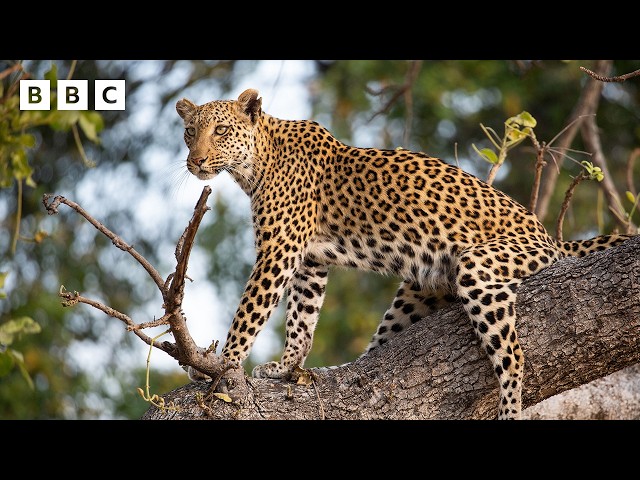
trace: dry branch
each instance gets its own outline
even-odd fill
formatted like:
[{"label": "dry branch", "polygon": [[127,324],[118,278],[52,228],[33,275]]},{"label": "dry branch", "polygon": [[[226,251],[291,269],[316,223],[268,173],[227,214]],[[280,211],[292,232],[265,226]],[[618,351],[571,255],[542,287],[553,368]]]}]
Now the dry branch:
[{"label": "dry branch", "polygon": [[[65,292],[62,287],[60,295],[68,306],[78,303],[84,303],[102,311],[106,314],[125,323],[127,330],[132,331],[148,345],[152,344],[177,360],[179,364],[193,367],[197,370],[213,378],[219,378],[231,368],[228,362],[214,352],[197,346],[187,328],[186,319],[182,311],[182,306],[188,261],[198,228],[204,215],[210,209],[205,205],[212,188],[205,186],[197,203],[192,217],[176,247],[176,257],[177,263],[175,271],[165,281],[153,266],[138,252],[92,216],[78,204],[61,196],[43,195],[43,203],[49,214],[57,214],[59,205],[65,204],[80,214],[104,235],[111,239],[114,245],[131,255],[144,268],[154,281],[161,294],[165,313],[160,319],[138,324],[125,314],[94,300],[85,297],[76,292]],[[176,343],[155,341],[150,337],[142,332],[143,329],[168,323]],[[240,374],[240,370],[236,369],[228,374],[230,379]]]},{"label": "dry branch", "polygon": [[544,157],[546,149],[546,144],[539,145],[537,141],[533,143],[536,150],[536,159],[534,179],[532,187],[529,205],[529,210],[533,212],[536,210],[540,186],[541,176],[542,178],[542,172],[546,164]]},{"label": "dry branch", "polygon": [[[595,80],[588,79],[581,92],[578,100],[566,123],[572,124],[567,130],[556,149],[562,152],[569,150],[578,131],[579,122],[574,122],[575,119],[585,115],[592,115],[596,113],[598,108],[601,93],[604,84]],[[553,195],[560,172],[559,168],[562,162],[562,158],[559,158],[557,169],[546,169],[541,185],[541,190],[537,205],[536,213],[540,221],[544,221],[548,213],[548,209]],[[596,70],[603,72],[607,72],[611,69],[612,60],[600,60],[596,62]]]},{"label": "dry branch", "polygon": [[[388,90],[396,87],[396,90],[391,97],[382,108],[377,111],[370,117],[369,121],[371,121],[378,115],[387,113],[392,106],[404,95],[405,99],[408,103],[408,109],[411,110],[412,106],[410,92],[413,87],[423,62],[420,60],[410,61],[408,70],[403,84],[397,87],[387,86],[378,91],[374,91],[367,87],[367,92],[372,95],[379,96],[383,94]],[[405,130],[409,124],[410,126],[411,115],[407,115],[407,119],[405,119]],[[405,141],[409,136],[405,135]]]},{"label": "dry branch", "polygon": [[601,82],[623,82],[630,78],[637,76],[640,76],[640,69],[623,75],[611,77],[600,75],[586,68],[581,66],[579,68],[593,78]]},{"label": "dry branch", "polygon": [[600,183],[607,201],[609,209],[614,215],[616,221],[622,232],[630,233],[636,230],[630,219],[624,218],[624,211],[621,211],[620,205],[621,205],[620,196],[612,180],[602,148],[595,117],[591,116],[584,121],[582,125],[582,136],[586,145],[593,153],[593,163],[601,169],[604,175],[603,181]]},{"label": "dry branch", "polygon": [[559,241],[563,241],[563,223],[566,212],[568,210],[570,202],[573,196],[576,187],[585,179],[589,177],[583,169],[580,174],[573,179],[571,183],[567,189],[556,223],[556,237]]},{"label": "dry branch", "polygon": [[628,158],[626,170],[626,178],[627,190],[632,193],[633,197],[637,197],[637,192],[634,183],[633,176],[633,172],[636,158],[640,156],[640,147],[633,149]]}]

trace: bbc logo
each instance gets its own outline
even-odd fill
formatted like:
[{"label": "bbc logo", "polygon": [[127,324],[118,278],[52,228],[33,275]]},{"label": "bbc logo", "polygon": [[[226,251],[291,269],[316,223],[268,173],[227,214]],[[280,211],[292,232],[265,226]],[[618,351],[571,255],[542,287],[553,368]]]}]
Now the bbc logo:
[{"label": "bbc logo", "polygon": [[[88,110],[88,101],[89,97],[88,80],[57,80],[57,110]],[[94,110],[125,110],[125,80],[95,80],[94,89]],[[50,110],[50,80],[20,80],[20,110]]]}]

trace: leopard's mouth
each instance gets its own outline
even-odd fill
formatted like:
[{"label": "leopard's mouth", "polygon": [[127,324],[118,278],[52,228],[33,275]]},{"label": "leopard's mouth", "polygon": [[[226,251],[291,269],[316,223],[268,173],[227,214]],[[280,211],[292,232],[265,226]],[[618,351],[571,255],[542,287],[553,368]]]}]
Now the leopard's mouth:
[{"label": "leopard's mouth", "polygon": [[200,169],[197,169],[199,170],[193,174],[199,179],[202,180],[208,180],[212,179],[218,175],[219,171],[220,170],[216,170],[212,172]]},{"label": "leopard's mouth", "polygon": [[217,176],[221,169],[217,168],[216,169],[206,168],[202,166],[188,165],[189,172],[201,180],[209,180]]}]

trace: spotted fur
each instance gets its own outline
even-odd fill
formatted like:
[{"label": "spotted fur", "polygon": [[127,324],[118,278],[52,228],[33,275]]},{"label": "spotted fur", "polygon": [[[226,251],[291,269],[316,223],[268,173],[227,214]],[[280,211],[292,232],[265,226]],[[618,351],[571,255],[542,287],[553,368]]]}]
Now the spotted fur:
[{"label": "spotted fur", "polygon": [[257,257],[221,354],[240,365],[249,354],[253,342],[286,292],[286,342],[281,360],[258,366],[252,371],[255,377],[287,378],[295,367],[303,365],[312,345],[314,331],[323,301],[329,266],[337,265],[393,275],[404,279],[366,350],[374,349],[437,307],[455,300],[461,301],[475,332],[492,363],[500,388],[498,418],[519,418],[524,357],[517,339],[515,305],[518,287],[523,279],[568,255],[580,256],[621,243],[628,236],[614,234],[585,241],[560,242],[550,236],[535,215],[505,194],[459,168],[420,152],[353,147],[342,143],[316,122],[280,120],[263,112],[257,90],[248,89],[234,101],[215,101],[199,106],[186,99],[177,102],[176,109],[184,121],[188,171],[204,181],[226,170],[250,197],[256,243]]}]

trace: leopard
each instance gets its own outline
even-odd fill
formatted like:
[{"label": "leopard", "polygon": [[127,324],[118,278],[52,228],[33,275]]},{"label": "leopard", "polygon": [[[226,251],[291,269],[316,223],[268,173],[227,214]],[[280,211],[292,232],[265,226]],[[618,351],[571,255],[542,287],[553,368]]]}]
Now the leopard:
[{"label": "leopard", "polygon": [[176,102],[176,109],[184,124],[184,142],[188,148],[187,171],[205,182],[226,171],[250,199],[256,258],[220,354],[233,365],[241,367],[259,334],[282,299],[286,297],[284,348],[280,360],[257,365],[252,371],[253,378],[290,379],[294,369],[302,368],[310,351],[324,298],[330,267],[346,267],[398,277],[400,284],[393,300],[362,355],[366,355],[435,310],[457,301],[462,304],[480,346],[490,361],[500,389],[496,419],[521,419],[524,356],[516,330],[516,299],[520,282],[566,256],[582,256],[618,245],[631,235],[611,233],[586,240],[561,241],[550,235],[536,215],[508,195],[456,165],[415,150],[353,147],[339,140],[315,120],[283,120],[264,112],[258,90],[249,88],[233,100],[215,100],[198,106],[185,97]]}]

